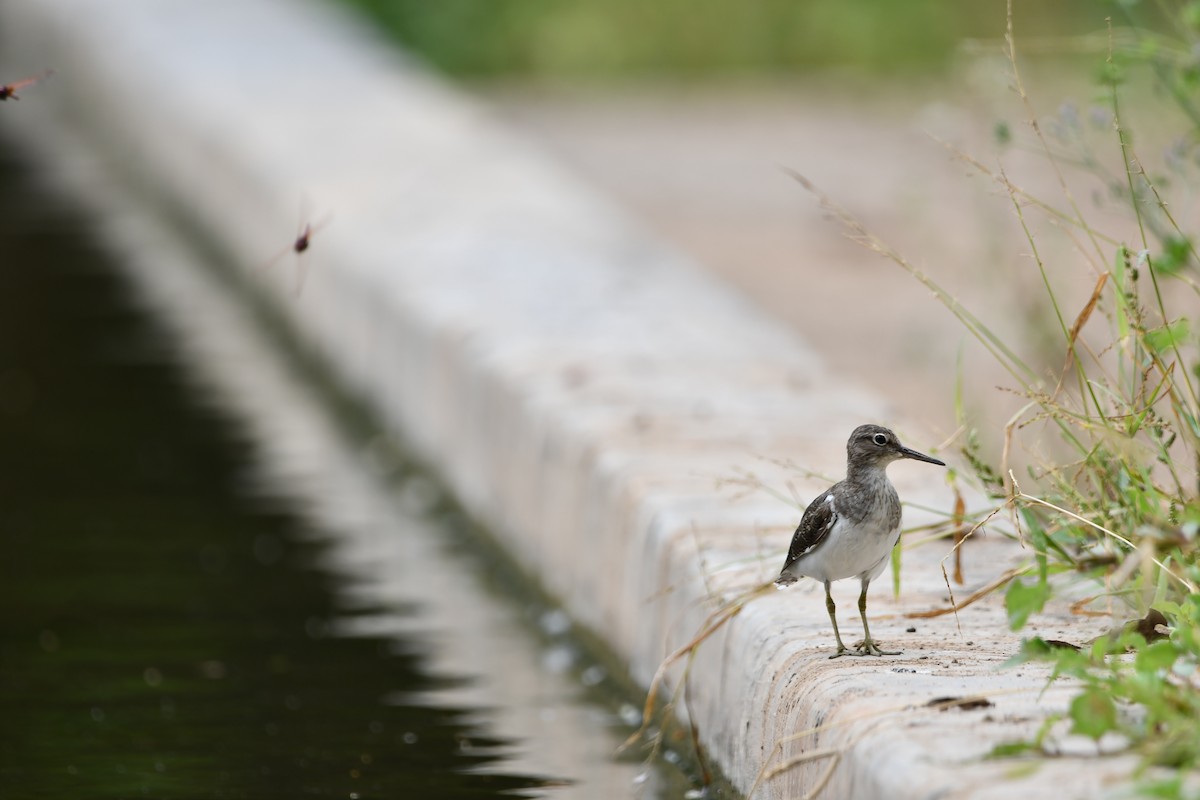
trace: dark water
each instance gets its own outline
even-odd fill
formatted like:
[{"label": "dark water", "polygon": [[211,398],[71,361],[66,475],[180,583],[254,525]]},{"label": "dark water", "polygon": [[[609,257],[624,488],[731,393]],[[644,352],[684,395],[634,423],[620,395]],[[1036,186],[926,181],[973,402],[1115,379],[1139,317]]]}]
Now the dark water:
[{"label": "dark water", "polygon": [[339,604],[335,578],[321,567],[326,545],[297,531],[301,524],[287,506],[246,490],[247,441],[179,373],[158,329],[141,314],[87,232],[87,222],[36,187],[16,157],[0,147],[0,797],[294,797],[493,798],[545,793],[542,777],[509,773],[497,762],[511,745],[479,729],[480,711],[429,701],[453,680],[432,673],[418,643],[395,636],[331,635],[328,621],[375,614],[376,608]]}]

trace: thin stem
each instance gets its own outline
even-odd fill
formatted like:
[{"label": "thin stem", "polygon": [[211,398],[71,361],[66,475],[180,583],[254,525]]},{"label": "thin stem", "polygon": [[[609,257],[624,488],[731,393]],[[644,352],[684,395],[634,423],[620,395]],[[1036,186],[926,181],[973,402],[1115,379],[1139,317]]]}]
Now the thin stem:
[{"label": "thin stem", "polygon": [[1091,227],[1085,223],[1084,217],[1067,183],[1042,130],[1023,83],[1017,61],[1013,21],[1013,0],[1007,0],[1007,16],[1006,40],[1008,47],[1008,54],[1015,88],[1027,112],[1031,126],[1040,142],[1055,173],[1062,191],[1069,204],[1080,227],[1087,233],[1093,247],[1102,260],[1103,252]]}]

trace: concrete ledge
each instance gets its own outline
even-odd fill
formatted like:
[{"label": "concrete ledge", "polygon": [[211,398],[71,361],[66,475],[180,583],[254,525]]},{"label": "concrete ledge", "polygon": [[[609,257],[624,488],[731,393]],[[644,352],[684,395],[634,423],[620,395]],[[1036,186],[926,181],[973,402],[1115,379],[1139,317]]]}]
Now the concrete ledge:
[{"label": "concrete ledge", "polygon": [[[760,493],[741,498],[715,481],[747,467],[775,487],[795,479],[806,498],[816,489],[773,463],[788,458],[840,475],[847,432],[864,420],[890,422],[885,402],[832,380],[808,345],[648,236],[494,122],[487,109],[453,92],[328,8],[281,0],[0,0],[0,67],[19,76],[52,65],[59,73],[0,118],[27,138],[51,165],[64,156],[44,147],[50,129],[83,144],[116,180],[219,246],[290,320],[295,332],[437,469],[467,507],[647,684],[665,654],[689,639],[720,600],[775,574],[798,510]],[[801,797],[833,765],[826,797],[1100,797],[1129,763],[1061,758],[1031,773],[979,758],[998,742],[1027,736],[1066,701],[1062,689],[1038,695],[1044,672],[996,670],[1017,646],[994,599],[954,617],[912,621],[903,614],[946,605],[939,561],[946,548],[936,545],[906,551],[903,595],[893,601],[882,578],[872,593],[873,632],[906,652],[895,658],[827,660],[832,638],[819,593],[811,584],[758,599],[705,646],[691,669],[692,711],[711,756],[744,792],[764,767],[815,752],[838,754],[799,765],[763,785],[755,797]],[[313,220],[332,214],[307,255],[308,279],[296,296],[290,259],[264,266],[292,238],[304,196],[311,199]],[[1020,552],[993,536],[968,550],[966,595],[1020,558]],[[936,508],[951,503],[938,472],[903,463],[892,472],[903,498]],[[1040,633],[1076,641],[1094,633],[1061,611],[1039,618]],[[986,710],[942,712],[921,708],[933,698],[987,693],[994,705]],[[840,586],[836,593],[850,632],[856,587]],[[898,426],[919,449],[932,444]]]}]

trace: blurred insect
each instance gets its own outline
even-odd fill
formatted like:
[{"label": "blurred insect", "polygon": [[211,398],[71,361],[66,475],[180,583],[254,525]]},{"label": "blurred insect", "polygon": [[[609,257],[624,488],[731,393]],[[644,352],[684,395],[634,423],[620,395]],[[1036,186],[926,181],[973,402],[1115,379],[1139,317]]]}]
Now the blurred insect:
[{"label": "blurred insect", "polygon": [[290,252],[295,254],[297,263],[295,293],[298,297],[302,289],[307,270],[306,259],[302,257],[310,248],[313,235],[328,224],[331,219],[328,215],[318,222],[314,223],[306,221],[306,214],[302,213],[296,236],[293,242],[271,258],[265,266],[269,267],[284,257]]},{"label": "blurred insect", "polygon": [[0,85],[0,101],[20,99],[16,93],[35,84],[49,77],[53,74],[53,70],[48,69],[38,75],[33,76],[7,84]]}]

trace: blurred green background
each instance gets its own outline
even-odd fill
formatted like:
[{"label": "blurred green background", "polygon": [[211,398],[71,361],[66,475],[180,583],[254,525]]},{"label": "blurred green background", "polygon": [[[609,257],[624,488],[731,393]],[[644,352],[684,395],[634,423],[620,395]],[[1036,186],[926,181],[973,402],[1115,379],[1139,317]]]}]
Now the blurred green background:
[{"label": "blurred green background", "polygon": [[[447,73],[462,77],[616,79],[660,75],[674,78],[755,75],[835,68],[873,72],[891,70],[937,71],[952,63],[954,53],[964,38],[1001,38],[1005,24],[1005,0],[753,0],[744,3],[727,0],[343,0],[371,16],[404,44]],[[1097,0],[1017,0],[1014,9],[1020,38],[1063,36],[1103,29],[1105,15],[1122,16],[1131,4]]]}]

